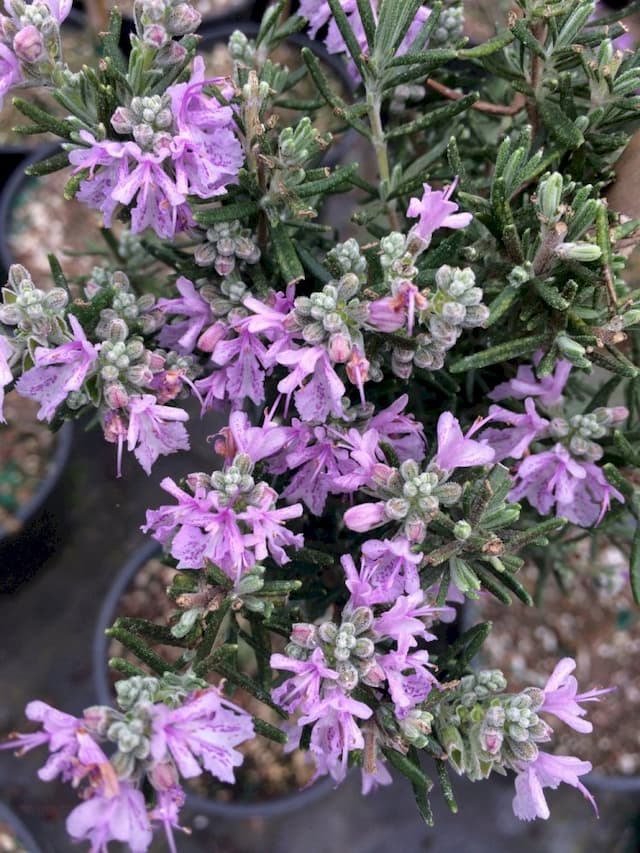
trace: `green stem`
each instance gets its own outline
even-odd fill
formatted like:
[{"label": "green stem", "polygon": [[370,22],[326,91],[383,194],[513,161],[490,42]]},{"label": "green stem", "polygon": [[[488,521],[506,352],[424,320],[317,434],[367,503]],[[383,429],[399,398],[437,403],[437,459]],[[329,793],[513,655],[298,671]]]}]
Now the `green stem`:
[{"label": "green stem", "polygon": [[388,198],[390,190],[391,176],[387,143],[381,119],[381,100],[380,93],[376,90],[367,86],[367,110],[372,133],[372,140],[377,160],[379,179],[379,192],[381,201],[385,203],[390,224],[392,231],[400,231],[400,225],[396,207],[396,201]]}]

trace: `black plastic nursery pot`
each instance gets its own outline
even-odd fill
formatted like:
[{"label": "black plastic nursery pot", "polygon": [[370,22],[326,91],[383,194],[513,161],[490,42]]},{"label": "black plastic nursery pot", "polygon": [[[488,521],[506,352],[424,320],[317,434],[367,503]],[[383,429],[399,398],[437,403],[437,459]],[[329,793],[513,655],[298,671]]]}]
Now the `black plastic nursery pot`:
[{"label": "black plastic nursery pot", "polygon": [[[103,602],[96,622],[92,653],[93,665],[93,682],[98,704],[113,705],[114,694],[108,668],[108,662],[110,639],[105,633],[115,620],[120,600],[131,584],[136,575],[150,559],[160,556],[162,550],[158,542],[152,541],[142,546],[120,570]],[[262,801],[230,803],[217,801],[194,793],[188,793],[186,807],[193,819],[202,816],[221,818],[239,821],[252,817],[275,818],[306,807],[327,796],[334,787],[334,782],[330,777],[326,777],[301,791]]]},{"label": "black plastic nursery pot", "polygon": [[[41,848],[37,843],[25,825],[10,808],[0,801],[0,835],[6,832],[14,836],[15,840],[21,845],[18,849],[27,851],[27,853],[41,853]],[[0,849],[5,850],[11,850],[12,848],[1,846]]]},{"label": "black plastic nursery pot", "polygon": [[48,558],[52,556],[64,540],[65,534],[66,508],[64,474],[70,456],[73,439],[73,425],[67,421],[57,433],[57,443],[46,474],[29,500],[17,509],[15,515],[21,526],[14,532],[6,533],[0,528],[0,593],[12,593],[32,577]]}]

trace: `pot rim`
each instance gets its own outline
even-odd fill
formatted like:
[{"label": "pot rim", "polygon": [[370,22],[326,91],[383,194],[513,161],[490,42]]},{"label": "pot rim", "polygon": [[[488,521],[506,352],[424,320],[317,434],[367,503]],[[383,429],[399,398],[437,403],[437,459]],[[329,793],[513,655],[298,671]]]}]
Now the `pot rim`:
[{"label": "pot rim", "polygon": [[48,141],[38,145],[30,150],[16,166],[7,179],[0,193],[0,265],[7,274],[10,266],[16,262],[9,248],[9,229],[15,196],[23,184],[30,180],[34,180],[34,176],[30,176],[25,173],[26,168],[45,159],[61,150],[61,143]]},{"label": "pot rim", "polygon": [[[95,624],[92,653],[93,673],[93,686],[99,705],[113,705],[113,695],[110,685],[107,662],[110,639],[104,633],[112,623],[118,603],[135,575],[148,560],[161,554],[163,549],[158,542],[152,540],[143,544],[136,550],[117,574],[103,601]],[[320,779],[305,789],[263,802],[249,803],[221,803],[193,793],[187,793],[185,806],[193,812],[211,816],[235,819],[250,817],[276,817],[307,806],[327,795],[336,786],[332,777],[328,776]]]},{"label": "pot rim", "polygon": [[0,820],[10,825],[17,833],[18,840],[24,843],[30,853],[41,853],[41,848],[27,827],[17,814],[4,802],[0,800]]},{"label": "pot rim", "polygon": [[46,474],[31,497],[16,510],[15,516],[21,523],[21,527],[16,533],[6,532],[0,526],[0,543],[10,540],[14,535],[20,535],[20,530],[39,510],[46,502],[61,477],[68,462],[71,452],[74,429],[72,421],[66,421],[57,432],[57,442],[55,450],[52,456],[49,468]]}]

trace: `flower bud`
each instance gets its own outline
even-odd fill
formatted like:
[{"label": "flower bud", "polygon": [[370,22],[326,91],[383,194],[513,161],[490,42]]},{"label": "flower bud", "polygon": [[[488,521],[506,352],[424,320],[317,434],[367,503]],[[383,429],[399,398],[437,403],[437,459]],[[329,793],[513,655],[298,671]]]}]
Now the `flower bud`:
[{"label": "flower bud", "polygon": [[291,641],[303,648],[312,650],[316,648],[318,644],[318,630],[315,625],[308,623],[294,623],[291,632]]},{"label": "flower bud", "polygon": [[111,409],[125,408],[128,404],[129,400],[129,396],[122,383],[116,382],[105,387],[104,392],[104,400]]},{"label": "flower bud", "polygon": [[119,134],[130,134],[133,129],[133,125],[134,117],[132,111],[124,107],[121,106],[116,109],[111,118],[111,124],[114,130]]},{"label": "flower bud", "polygon": [[567,336],[567,335],[561,334],[556,337],[556,344],[560,352],[569,359],[582,357],[585,353],[585,349],[582,345]]},{"label": "flower bud", "polygon": [[555,249],[555,254],[562,259],[568,259],[578,261],[584,263],[595,261],[601,257],[601,249],[596,244],[584,242],[566,242],[558,245]]},{"label": "flower bud", "polygon": [[546,221],[550,223],[559,220],[561,213],[560,206],[563,188],[563,178],[560,173],[554,172],[548,177],[540,182],[537,194],[537,205],[540,212]]},{"label": "flower bud", "polygon": [[453,530],[454,536],[458,541],[464,541],[468,539],[472,532],[472,528],[470,524],[465,520],[459,520],[455,525]]},{"label": "flower bud", "polygon": [[343,363],[347,361],[351,353],[351,342],[347,336],[340,332],[331,335],[329,340],[328,349],[329,355],[333,362],[338,363]]},{"label": "flower bud", "polygon": [[28,64],[37,62],[45,56],[46,52],[42,35],[38,29],[32,25],[28,25],[17,32],[13,40],[13,49],[16,55],[19,60]]},{"label": "flower bud", "polygon": [[167,24],[168,31],[175,35],[184,35],[194,32],[198,29],[202,19],[201,14],[192,6],[187,3],[181,3],[173,7],[168,17]]}]

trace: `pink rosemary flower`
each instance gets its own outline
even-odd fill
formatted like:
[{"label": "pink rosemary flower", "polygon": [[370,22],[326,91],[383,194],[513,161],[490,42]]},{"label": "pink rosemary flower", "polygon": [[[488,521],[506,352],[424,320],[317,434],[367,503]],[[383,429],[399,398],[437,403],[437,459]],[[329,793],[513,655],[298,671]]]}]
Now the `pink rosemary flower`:
[{"label": "pink rosemary flower", "polygon": [[483,426],[486,421],[480,421],[475,424],[463,435],[459,422],[450,412],[444,412],[438,420],[437,431],[438,448],[434,460],[437,466],[445,471],[449,471],[462,467],[471,467],[489,464],[494,461],[495,453],[493,449],[485,444],[469,438]]},{"label": "pink rosemary flower", "polygon": [[410,544],[406,538],[400,537],[393,540],[367,540],[362,546],[361,568],[358,573],[351,555],[342,556],[341,561],[346,577],[346,585],[351,594],[351,601],[354,607],[394,602],[403,593],[412,594],[419,590],[420,584],[418,569],[423,557],[422,553],[412,553]]},{"label": "pink rosemary flower", "polygon": [[326,663],[323,652],[320,648],[315,648],[308,660],[299,660],[280,654],[272,654],[270,660],[271,668],[285,670],[295,674],[291,677],[287,678],[280,686],[272,691],[273,700],[289,713],[299,709],[304,713],[311,713],[313,708],[320,702],[320,692],[324,679],[335,681],[338,677],[338,673],[330,668]]},{"label": "pink rosemary flower", "polygon": [[14,352],[12,347],[8,339],[0,334],[0,423],[7,423],[3,413],[3,407],[5,395],[5,389],[13,380],[13,376],[9,361],[13,356]]},{"label": "pink rosemary flower", "polygon": [[160,455],[167,455],[178,451],[189,449],[189,438],[183,422],[188,420],[188,414],[180,408],[158,405],[153,395],[146,394],[130,397],[128,403],[129,424],[127,434],[128,450],[133,451],[144,472],[150,474],[152,466]]},{"label": "pink rosemary flower", "polygon": [[22,81],[22,75],[20,69],[20,64],[14,52],[6,45],[0,43],[0,110],[3,105],[4,98],[9,91]]},{"label": "pink rosemary flower", "polygon": [[60,711],[41,701],[32,701],[26,706],[25,714],[28,719],[40,723],[43,730],[28,734],[16,734],[9,740],[0,744],[0,749],[16,749],[19,756],[41,745],[46,745],[51,755],[37,774],[42,781],[51,781],[58,776],[76,786],[86,777],[90,777],[91,784],[100,784],[111,796],[118,790],[118,781],[112,767],[103,751],[95,742],[85,728],[85,721]]},{"label": "pink rosemary flower", "polygon": [[547,515],[555,505],[557,515],[566,518],[573,523],[587,528],[599,523],[609,508],[612,498],[624,503],[624,498],[606,479],[602,471],[595,463],[575,460],[561,444],[556,444],[553,449],[529,456],[520,463],[516,472],[516,483],[509,495],[509,500],[518,501],[525,497],[543,515]]},{"label": "pink rosemary flower", "polygon": [[394,294],[371,302],[368,308],[368,323],[376,329],[383,332],[389,332],[396,331],[406,325],[409,336],[413,334],[416,310],[420,311],[427,308],[427,299],[411,281],[403,281],[397,288]]},{"label": "pink rosemary flower", "polygon": [[313,754],[317,770],[316,776],[330,774],[337,784],[344,781],[347,773],[349,752],[364,749],[364,738],[356,720],[365,720],[370,718],[373,712],[367,705],[351,698],[336,687],[328,692],[326,696],[315,703],[305,716],[301,717],[298,722],[299,727],[314,723],[310,741],[310,750]]},{"label": "pink rosemary flower", "polygon": [[294,391],[295,404],[301,418],[307,422],[324,423],[329,416],[341,417],[343,413],[342,399],[345,393],[345,387],[333,368],[327,350],[321,346],[286,350],[278,355],[277,362],[291,369],[290,375],[278,383],[278,391],[289,398]]},{"label": "pink rosemary flower", "polygon": [[410,236],[415,236],[425,243],[425,248],[430,244],[433,233],[441,227],[456,229],[467,227],[473,218],[470,213],[457,213],[459,206],[450,200],[457,184],[457,178],[444,190],[433,190],[428,183],[423,184],[423,195],[421,199],[411,198],[407,212],[407,217],[420,219],[411,229]]},{"label": "pink rosemary flower", "polygon": [[265,400],[264,390],[265,370],[268,363],[267,347],[257,334],[252,333],[248,327],[237,328],[238,333],[236,337],[219,341],[212,352],[212,361],[223,369],[225,396],[239,406],[246,397],[258,405]]},{"label": "pink rosemary flower", "polygon": [[450,608],[434,607],[426,602],[424,591],[419,589],[409,595],[400,595],[391,608],[383,613],[374,620],[373,627],[374,634],[380,638],[390,638],[396,642],[398,653],[405,655],[412,648],[418,645],[418,638],[427,641],[435,639],[435,636],[427,631],[424,619],[432,621],[444,610],[450,610]]},{"label": "pink rosemary flower", "polygon": [[326,428],[315,427],[298,431],[298,442],[292,441],[285,454],[286,466],[284,470],[295,471],[282,496],[290,501],[302,501],[314,515],[321,515],[327,498],[340,474],[336,456],[336,449],[334,441],[328,437]]},{"label": "pink rosemary flower", "polygon": [[72,333],[72,340],[52,349],[41,347],[36,348],[34,358],[35,366],[24,373],[17,382],[16,389],[20,395],[35,400],[41,404],[37,415],[38,419],[51,421],[57,409],[66,399],[69,393],[80,389],[91,371],[98,356],[99,347],[89,342],[80,323],[74,315],[70,314],[68,318]]},{"label": "pink rosemary flower", "polygon": [[579,694],[577,692],[578,687],[576,678],[571,674],[576,666],[576,662],[571,658],[564,658],[558,662],[544,687],[544,702],[539,710],[554,715],[576,731],[583,733],[590,733],[593,729],[592,723],[583,719],[588,711],[580,706],[580,702],[599,701],[599,696],[612,692],[615,688],[596,689]]},{"label": "pink rosemary flower", "polygon": [[562,756],[539,752],[535,760],[528,763],[521,763],[515,782],[516,794],[513,800],[513,810],[515,815],[522,820],[530,821],[536,818],[549,819],[550,813],[543,791],[545,787],[556,789],[563,782],[578,789],[591,804],[597,815],[597,807],[594,799],[585,786],[579,781],[579,777],[591,771],[592,767],[591,763],[572,756]]},{"label": "pink rosemary flower", "polygon": [[158,338],[160,346],[174,350],[183,354],[189,354],[193,352],[204,329],[212,324],[214,319],[210,304],[204,300],[191,281],[181,275],[177,280],[175,286],[180,294],[178,298],[158,300],[157,307],[165,314],[179,315],[186,318],[180,322],[164,325],[160,331]]},{"label": "pink rosemary flower", "polygon": [[69,815],[66,822],[67,832],[74,841],[88,841],[91,845],[91,853],[102,853],[107,850],[107,844],[111,841],[119,841],[127,844],[131,853],[145,853],[152,841],[152,830],[143,794],[127,782],[121,782],[116,794],[99,791],[76,807]]},{"label": "pink rosemary flower", "polygon": [[386,654],[377,656],[377,663],[381,666],[388,684],[389,691],[394,704],[396,716],[400,719],[404,718],[411,709],[425,700],[434,685],[438,684],[436,677],[430,670],[429,657],[427,650],[421,650],[408,654],[398,651],[393,651]]},{"label": "pink rosemary flower", "polygon": [[216,687],[195,692],[177,709],[161,704],[154,705],[151,711],[152,727],[151,754],[154,761],[162,761],[170,754],[183,778],[192,778],[201,774],[205,770],[221,781],[233,784],[235,780],[234,769],[242,764],[243,756],[235,747],[254,736],[253,722],[250,715],[228,700],[223,698]]},{"label": "pink rosemary flower", "polygon": [[162,824],[169,848],[170,853],[178,853],[172,830],[176,829],[186,832],[191,831],[179,825],[179,812],[184,804],[186,797],[182,788],[178,784],[169,788],[157,791],[157,801],[155,806],[149,813],[150,820]]},{"label": "pink rosemary flower", "polygon": [[287,528],[285,522],[291,519],[300,517],[304,511],[299,502],[286,507],[276,508],[277,491],[265,486],[262,493],[262,497],[259,503],[247,506],[246,510],[240,516],[250,531],[244,538],[245,545],[251,547],[257,561],[263,560],[270,555],[279,565],[283,565],[290,561],[284,549],[286,547],[300,548],[303,544],[303,534],[293,534]]},{"label": "pink rosemary flower", "polygon": [[408,401],[408,394],[403,394],[386,408],[381,410],[371,418],[368,427],[376,431],[382,440],[390,444],[401,462],[407,459],[413,459],[419,462],[424,459],[426,451],[426,444],[423,425],[411,414],[405,414]]},{"label": "pink rosemary flower", "polygon": [[[561,402],[563,391],[571,370],[571,362],[561,359],[556,362],[554,370],[551,374],[538,380],[535,376],[533,367],[529,365],[522,365],[518,367],[516,377],[495,387],[488,395],[491,400],[498,401],[506,398],[523,399],[527,397],[536,397],[544,407],[551,407]],[[534,365],[539,363],[543,353],[538,353],[534,359]]]},{"label": "pink rosemary flower", "polygon": [[253,463],[270,458],[279,453],[290,440],[292,432],[290,428],[277,425],[267,417],[262,426],[252,427],[246,413],[236,409],[229,417],[229,426],[221,428],[213,448],[229,462],[239,453],[247,455]]},{"label": "pink rosemary flower", "polygon": [[494,428],[485,429],[482,433],[482,440],[495,451],[495,461],[499,462],[506,458],[521,459],[528,450],[531,443],[538,438],[544,435],[550,421],[539,416],[533,398],[527,397],[525,401],[525,413],[516,413],[502,407],[494,405],[489,408],[489,417],[492,423],[499,422],[506,424],[507,428],[502,429]]}]

